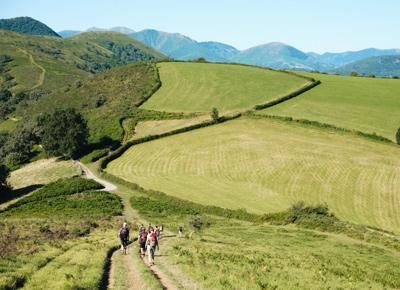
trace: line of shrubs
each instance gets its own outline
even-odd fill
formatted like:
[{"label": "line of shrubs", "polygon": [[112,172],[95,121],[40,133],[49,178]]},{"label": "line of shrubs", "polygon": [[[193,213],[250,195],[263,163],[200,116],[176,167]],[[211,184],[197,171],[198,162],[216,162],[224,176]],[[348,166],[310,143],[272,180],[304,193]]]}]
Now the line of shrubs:
[{"label": "line of shrubs", "polygon": [[261,115],[255,114],[251,112],[247,112],[246,116],[256,119],[274,119],[286,122],[293,122],[310,126],[333,130],[343,132],[349,133],[369,139],[376,141],[387,143],[394,143],[393,141],[385,137],[378,135],[375,133],[367,133],[355,130],[348,129],[330,124],[322,123],[317,121],[313,121],[305,119],[295,119],[291,117],[278,116],[274,115]]},{"label": "line of shrubs", "polygon": [[101,160],[100,165],[101,170],[105,169],[108,164],[119,157],[127,150],[132,146],[140,144],[165,137],[183,133],[186,132],[202,128],[214,125],[218,123],[221,123],[238,118],[243,114],[238,113],[233,115],[220,117],[217,122],[213,121],[207,121],[182,128],[181,128],[164,133],[159,134],[151,135],[145,137],[130,141],[125,144],[113,153]]},{"label": "line of shrubs", "polygon": [[254,109],[257,110],[261,110],[276,105],[293,98],[308,91],[322,83],[318,80],[316,81],[314,80],[309,84],[295,91],[290,93],[287,95],[275,100],[268,102],[267,103],[254,106]]}]

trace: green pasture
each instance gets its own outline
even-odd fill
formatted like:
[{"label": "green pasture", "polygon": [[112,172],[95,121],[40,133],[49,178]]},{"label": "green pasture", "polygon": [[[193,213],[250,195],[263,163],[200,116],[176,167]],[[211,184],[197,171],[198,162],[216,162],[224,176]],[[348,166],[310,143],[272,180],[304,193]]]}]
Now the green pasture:
[{"label": "green pasture", "polygon": [[143,106],[142,108],[162,111],[181,112],[210,112],[214,106],[221,112],[247,110],[255,105],[264,103],[276,99],[293,91],[303,86],[308,82],[305,79],[284,73],[270,70],[246,66],[225,64],[197,63],[166,62],[159,64],[159,70],[162,86]]},{"label": "green pasture", "polygon": [[373,141],[352,134],[311,127],[299,124],[289,124],[274,120],[243,119],[241,119],[157,140],[132,147],[119,158],[111,162],[105,170],[110,173],[149,189],[159,190],[174,196],[204,204],[236,209],[243,208],[255,213],[277,212],[285,209],[297,201],[303,200],[310,204],[326,203],[339,218],[356,223],[377,227],[396,232],[400,232],[400,212],[396,202],[400,196],[400,159],[397,146]]},{"label": "green pasture", "polygon": [[400,116],[397,110],[400,106],[400,81],[396,79],[368,78],[306,73],[302,73],[306,76],[321,80],[322,84],[303,94],[295,98],[275,106],[259,112],[261,114],[267,114],[292,117],[312,120],[335,125],[349,129],[353,129],[369,133],[374,133],[395,140],[395,135],[397,130],[400,126]]}]

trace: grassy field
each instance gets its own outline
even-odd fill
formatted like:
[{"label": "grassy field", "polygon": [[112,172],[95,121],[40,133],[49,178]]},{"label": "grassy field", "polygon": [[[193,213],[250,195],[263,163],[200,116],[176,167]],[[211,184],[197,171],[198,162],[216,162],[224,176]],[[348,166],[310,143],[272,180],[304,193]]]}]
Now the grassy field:
[{"label": "grassy field", "polygon": [[[362,227],[353,225],[340,221],[328,214],[324,214],[318,209],[318,214],[305,210],[301,213],[294,209],[287,211],[292,217],[294,213],[299,220],[295,224],[285,226],[269,224],[253,223],[208,215],[200,207],[182,203],[178,205],[168,197],[162,197],[150,194],[145,198],[132,195],[131,204],[141,215],[154,224],[163,223],[168,232],[160,241],[160,251],[156,257],[156,265],[175,281],[177,286],[183,289],[360,289],[397,289],[400,285],[399,273],[400,256],[398,239],[389,237],[384,233],[374,233]],[[180,224],[185,228],[183,237],[173,235]],[[360,235],[354,234],[360,230],[365,233]],[[182,208],[195,210],[185,212]],[[193,221],[197,221],[195,229]],[[336,229],[346,229],[345,232]]]},{"label": "grassy field", "polygon": [[138,122],[134,130],[134,134],[132,134],[132,139],[136,139],[151,135],[165,133],[177,129],[189,126],[206,121],[211,119],[209,115],[203,115],[197,117],[186,119],[159,120],[146,121]]},{"label": "grassy field", "polygon": [[245,208],[252,212],[259,213],[281,211],[298,201],[303,200],[311,204],[326,202],[338,217],[345,220],[393,231],[400,233],[400,212],[396,204],[400,197],[399,174],[400,159],[397,146],[375,142],[346,133],[342,133],[273,120],[240,119],[226,123],[161,139],[132,147],[119,158],[108,165],[106,171],[147,188],[159,190],[171,195],[209,205],[216,205],[229,208]]},{"label": "grassy field", "polygon": [[19,169],[11,172],[10,176],[8,180],[9,184],[15,189],[21,188],[32,185],[37,184],[41,184],[43,185],[57,180],[61,178],[65,178],[81,174],[81,170],[78,165],[70,161],[60,161],[54,158],[50,159],[40,160],[30,163]]},{"label": "grassy field", "polygon": [[27,196],[0,212],[0,289],[13,289],[17,288],[32,289],[99,289],[102,280],[104,263],[108,250],[117,244],[115,237],[116,228],[121,222],[116,216],[122,213],[122,205],[120,199],[115,195],[105,192],[93,191],[102,187],[96,182],[79,178],[72,178],[51,183],[36,191],[32,195]]},{"label": "grassy field", "polygon": [[159,69],[162,86],[142,107],[146,109],[177,112],[210,112],[213,107],[217,108],[222,112],[248,109],[255,105],[267,102],[275,99],[299,88],[306,84],[307,80],[294,76],[270,70],[237,65],[202,63],[178,63],[168,62],[159,64]]},{"label": "grassy field", "polygon": [[300,96],[278,105],[259,112],[261,114],[267,114],[285,116],[308,119],[330,124],[350,129],[354,129],[368,133],[374,133],[395,140],[395,135],[397,130],[400,126],[400,117],[397,111],[400,105],[400,100],[398,93],[400,90],[400,81],[395,79],[366,78],[356,77],[303,73],[304,75],[321,80],[322,84]]}]

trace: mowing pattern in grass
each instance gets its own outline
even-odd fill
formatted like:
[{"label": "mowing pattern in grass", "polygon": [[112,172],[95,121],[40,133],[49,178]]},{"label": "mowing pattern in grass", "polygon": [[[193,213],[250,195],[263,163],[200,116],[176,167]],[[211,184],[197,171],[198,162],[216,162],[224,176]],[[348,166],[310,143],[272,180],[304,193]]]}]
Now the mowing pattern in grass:
[{"label": "mowing pattern in grass", "polygon": [[397,205],[400,197],[399,175],[400,161],[397,148],[393,145],[374,142],[349,134],[283,123],[275,120],[260,120],[242,119],[150,142],[132,147],[119,158],[111,162],[106,170],[110,173],[149,188],[159,190],[181,198],[209,205],[216,205],[229,208],[245,208],[252,212],[260,213],[282,211],[297,201],[303,200],[310,204],[326,202],[338,217],[352,222],[374,226],[400,233],[400,212]]},{"label": "mowing pattern in grass", "polygon": [[184,112],[210,112],[213,107],[217,107],[221,112],[248,109],[255,105],[267,102],[278,98],[306,84],[308,80],[291,75],[270,70],[244,66],[236,65],[201,63],[178,63],[169,62],[159,64],[160,77],[162,82],[162,87],[143,106],[143,108],[163,111]]},{"label": "mowing pattern in grass", "polygon": [[79,166],[71,161],[63,161],[54,158],[48,159],[40,160],[30,163],[23,167],[19,169],[12,172],[8,180],[11,186],[15,189],[21,188],[32,185],[39,184],[46,184],[57,180],[63,178],[71,177],[75,175],[80,175],[81,173]]},{"label": "mowing pattern in grass", "polygon": [[338,126],[350,129],[354,129],[368,133],[374,133],[395,140],[395,134],[400,125],[400,117],[398,113],[398,108],[400,108],[400,81],[393,79],[381,79],[337,76],[320,74],[303,73],[304,75],[321,80],[322,84],[298,97],[283,103],[260,112],[258,113],[262,113],[313,120]]}]

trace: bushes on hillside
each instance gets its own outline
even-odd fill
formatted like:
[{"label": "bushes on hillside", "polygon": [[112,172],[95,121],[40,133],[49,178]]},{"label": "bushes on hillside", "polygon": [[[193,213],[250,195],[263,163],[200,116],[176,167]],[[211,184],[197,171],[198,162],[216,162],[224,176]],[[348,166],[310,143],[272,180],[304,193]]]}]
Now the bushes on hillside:
[{"label": "bushes on hillside", "polygon": [[400,128],[399,128],[396,133],[396,143],[400,145]]}]

